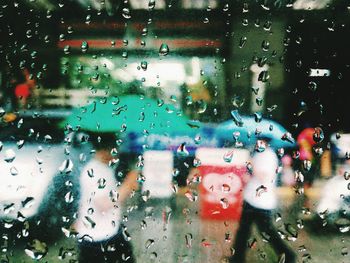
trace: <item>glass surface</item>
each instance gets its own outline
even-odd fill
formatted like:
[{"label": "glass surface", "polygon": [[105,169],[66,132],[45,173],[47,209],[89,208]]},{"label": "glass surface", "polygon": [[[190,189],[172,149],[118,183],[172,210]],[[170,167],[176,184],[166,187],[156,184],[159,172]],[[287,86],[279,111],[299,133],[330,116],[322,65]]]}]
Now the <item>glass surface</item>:
[{"label": "glass surface", "polygon": [[347,0],[39,0],[2,0],[0,8],[0,262],[182,262],[350,262],[349,248],[350,212],[350,125],[348,113],[350,55],[349,51],[350,5]]}]

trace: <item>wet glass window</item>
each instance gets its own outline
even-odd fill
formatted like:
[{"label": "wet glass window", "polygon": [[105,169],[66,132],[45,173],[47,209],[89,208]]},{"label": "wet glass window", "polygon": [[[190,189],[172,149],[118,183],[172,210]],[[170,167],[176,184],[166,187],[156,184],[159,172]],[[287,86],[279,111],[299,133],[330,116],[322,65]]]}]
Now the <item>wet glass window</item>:
[{"label": "wet glass window", "polygon": [[350,124],[348,114],[350,55],[349,50],[350,4],[346,0],[16,0],[2,0],[0,10],[0,262],[164,262],[168,263],[185,262],[349,262],[350,198]]}]

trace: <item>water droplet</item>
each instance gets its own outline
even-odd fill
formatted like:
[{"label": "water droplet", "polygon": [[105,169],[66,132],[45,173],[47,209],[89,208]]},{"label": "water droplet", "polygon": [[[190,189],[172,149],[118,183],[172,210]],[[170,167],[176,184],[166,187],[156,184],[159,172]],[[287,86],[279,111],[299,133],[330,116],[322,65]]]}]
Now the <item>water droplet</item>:
[{"label": "water droplet", "polygon": [[323,141],[324,137],[324,133],[322,129],[323,128],[317,127],[314,129],[313,140],[317,143],[319,143]]},{"label": "water droplet", "polygon": [[145,113],[144,112],[140,112],[139,119],[137,119],[141,122],[143,122],[145,119]]},{"label": "water droplet", "polygon": [[156,0],[149,0],[148,7],[148,8],[150,11],[154,9],[156,4]]},{"label": "water droplet", "polygon": [[85,19],[85,24],[89,25],[91,22],[91,15],[87,15]]},{"label": "water droplet", "polygon": [[304,175],[300,172],[302,171],[297,170],[296,172],[295,170],[295,181],[298,182],[303,183],[304,181]]},{"label": "water droplet", "polygon": [[47,10],[46,15],[47,20],[48,19],[52,17],[52,11],[51,10]]},{"label": "water droplet", "polygon": [[157,106],[160,107],[163,105],[164,105],[164,100],[160,99],[158,99],[157,102]]},{"label": "water droplet", "polygon": [[19,130],[22,126],[23,122],[24,122],[22,118],[18,121],[17,126],[17,127]]},{"label": "water droplet", "polygon": [[32,29],[31,31],[30,29],[26,31],[26,36],[27,38],[31,38],[33,36],[32,33]]},{"label": "water droplet", "polygon": [[8,214],[15,210],[15,205],[14,203],[10,203],[12,204],[4,205],[3,210],[4,214]]},{"label": "water droplet", "polygon": [[65,198],[65,202],[67,203],[71,203],[75,200],[74,199],[73,195],[71,191],[70,190],[67,194],[66,192]]},{"label": "water droplet", "polygon": [[197,103],[197,108],[198,106],[197,112],[200,114],[204,113],[206,111],[207,107],[207,103],[203,100],[199,100],[195,103]]},{"label": "water droplet", "polygon": [[98,186],[98,189],[104,189],[106,185],[106,180],[104,178],[100,178],[100,180],[99,178],[97,182]]},{"label": "water droplet", "polygon": [[265,185],[261,185],[257,188],[256,189],[256,196],[259,197],[264,193],[268,192],[267,191],[267,187],[263,186]]},{"label": "water droplet", "polygon": [[243,18],[245,19],[242,19],[242,25],[244,26],[248,26],[249,24],[249,22],[247,18]]},{"label": "water droplet", "polygon": [[271,21],[266,21],[263,26],[263,28],[265,31],[269,31],[271,29],[272,23]]},{"label": "water droplet", "polygon": [[182,157],[185,157],[189,155],[188,149],[187,151],[185,144],[186,146],[186,143],[182,143],[178,148],[177,150],[177,154]]},{"label": "water droplet", "polygon": [[0,108],[0,118],[4,116],[6,113],[6,112],[1,106]]},{"label": "water droplet", "polygon": [[239,110],[233,110],[232,112],[231,110],[231,115],[233,118],[233,120],[237,126],[242,127],[244,123],[243,124],[243,120],[238,111]]},{"label": "water droplet", "polygon": [[18,171],[16,167],[14,167],[14,166],[10,168],[10,172],[12,176],[14,176],[18,175]]},{"label": "water droplet", "polygon": [[143,28],[141,34],[143,36],[147,36],[148,33],[148,29],[147,28]]},{"label": "water droplet", "polygon": [[302,219],[297,219],[297,226],[299,229],[303,229],[304,227],[304,223]]},{"label": "water droplet", "polygon": [[264,70],[265,71],[261,71],[258,77],[258,81],[265,82],[267,82],[268,81],[270,77],[268,71]]},{"label": "water droplet", "polygon": [[178,176],[180,172],[179,169],[175,168],[174,168],[172,172],[172,176],[174,177]]},{"label": "water droplet", "polygon": [[263,99],[261,97],[257,97],[256,100],[256,102],[258,106],[262,106],[263,102]]},{"label": "water droplet", "polygon": [[263,40],[262,44],[261,45],[263,51],[267,52],[269,50],[270,46],[270,42],[266,40]]},{"label": "water droplet", "polygon": [[86,155],[84,153],[80,153],[82,154],[79,154],[79,160],[82,164],[83,163],[86,161]]},{"label": "water droplet", "polygon": [[306,171],[310,171],[312,164],[310,160],[304,160],[303,163],[303,167]]},{"label": "water droplet", "polygon": [[291,133],[287,132],[280,138],[284,141],[287,141],[291,143],[294,143],[294,139]]},{"label": "water droplet", "polygon": [[131,240],[131,236],[130,236],[129,232],[128,232],[126,227],[125,226],[122,232],[123,236],[126,241],[130,241]]},{"label": "water droplet", "polygon": [[147,69],[148,65],[147,61],[142,61],[141,63],[141,67],[145,72]]},{"label": "water droplet", "polygon": [[193,163],[194,168],[195,167],[198,167],[202,164],[201,163],[200,159],[196,158],[194,158]]},{"label": "water droplet", "polygon": [[201,136],[200,135],[196,135],[194,139],[195,143],[196,144],[200,144],[202,139],[201,140]]},{"label": "water droplet", "polygon": [[122,57],[123,59],[127,59],[128,57],[128,52],[127,51],[123,51],[122,53]]},{"label": "water droplet", "polygon": [[83,41],[81,45],[81,49],[83,53],[86,53],[87,52],[89,47],[88,42],[84,41]]},{"label": "water droplet", "polygon": [[147,191],[143,191],[141,195],[143,201],[146,202],[150,199],[151,195],[149,190],[145,190]]},{"label": "water droplet", "polygon": [[174,183],[173,185],[172,183],[172,187],[171,187],[173,192],[176,194],[178,191],[178,185]]},{"label": "water droplet", "polygon": [[262,119],[262,113],[260,112],[255,112],[254,114],[255,122],[260,123]]},{"label": "water droplet", "polygon": [[142,230],[143,228],[143,230],[147,228],[147,224],[145,220],[141,220],[140,226]]},{"label": "water droplet", "polygon": [[64,46],[64,50],[63,48],[64,54],[68,55],[69,53],[70,55],[70,47],[71,46],[68,45]]},{"label": "water droplet", "polygon": [[223,193],[229,193],[230,191],[231,190],[229,185],[227,184],[223,184],[221,189]]},{"label": "water droplet", "polygon": [[172,102],[176,102],[177,101],[177,97],[175,95],[171,95],[170,98],[170,99]]},{"label": "water droplet", "polygon": [[295,241],[297,239],[298,235],[297,229],[294,228],[292,224],[288,223],[286,225],[285,223],[285,228],[287,232],[290,236],[289,238],[288,236],[288,240]]},{"label": "water droplet", "polygon": [[349,232],[350,228],[350,225],[341,225],[343,226],[339,226],[339,230],[342,234],[343,233]]},{"label": "water droplet", "polygon": [[192,243],[193,237],[191,233],[187,233],[186,235],[185,233],[185,240],[186,246],[187,248],[191,248],[192,247]]},{"label": "water droplet", "polygon": [[84,226],[90,229],[91,229],[95,228],[96,224],[89,216],[85,216],[83,219],[83,222]]},{"label": "water droplet", "polygon": [[187,106],[192,105],[193,104],[193,100],[192,96],[186,96],[185,98],[185,102]]},{"label": "water droplet", "polygon": [[229,4],[225,4],[223,8],[223,11],[226,12],[229,10]]},{"label": "water droplet", "polygon": [[164,56],[168,55],[169,51],[169,48],[167,44],[163,43],[162,43],[159,49],[159,54],[160,56]]},{"label": "water droplet", "polygon": [[145,249],[148,249],[155,243],[153,239],[148,239],[145,243]]},{"label": "water droplet", "polygon": [[122,11],[122,16],[126,19],[130,19],[131,17],[131,13],[129,9],[130,8],[123,8]]},{"label": "water droplet", "polygon": [[223,209],[227,209],[229,206],[229,202],[227,198],[221,198],[220,201],[220,203]]},{"label": "water droplet", "polygon": [[308,84],[308,88],[312,91],[316,91],[317,87],[317,85],[314,81],[310,81]]},{"label": "water droplet", "polygon": [[185,197],[191,202],[195,202],[197,200],[198,196],[193,192],[189,190],[185,192]]},{"label": "water droplet", "polygon": [[243,36],[243,37],[240,38],[239,44],[239,48],[243,48],[245,45],[247,41],[247,38]]},{"label": "water droplet", "polygon": [[255,150],[258,152],[264,152],[267,146],[265,141],[263,140],[257,140],[255,147]]},{"label": "water droplet", "polygon": [[16,153],[11,149],[9,149],[5,151],[5,156],[4,160],[9,163],[11,163],[16,157]]},{"label": "water droplet", "polygon": [[64,160],[59,168],[59,170],[61,173],[68,174],[72,172],[74,166],[73,162],[69,159],[65,159],[67,160]]},{"label": "water droplet", "polygon": [[35,260],[39,260],[43,258],[47,254],[48,250],[47,244],[36,239],[34,239],[26,245],[25,250],[24,250],[27,256],[28,255],[31,259]]},{"label": "water droplet", "polygon": [[33,205],[35,201],[33,197],[28,197],[23,201],[22,202],[22,207],[25,208],[29,208]]},{"label": "water droplet", "polygon": [[228,163],[231,163],[233,158],[234,152],[234,150],[229,150],[231,151],[226,152],[223,157],[224,161]]},{"label": "water droplet", "polygon": [[23,140],[19,140],[17,143],[18,150],[19,149],[21,149],[24,145],[25,141]]}]

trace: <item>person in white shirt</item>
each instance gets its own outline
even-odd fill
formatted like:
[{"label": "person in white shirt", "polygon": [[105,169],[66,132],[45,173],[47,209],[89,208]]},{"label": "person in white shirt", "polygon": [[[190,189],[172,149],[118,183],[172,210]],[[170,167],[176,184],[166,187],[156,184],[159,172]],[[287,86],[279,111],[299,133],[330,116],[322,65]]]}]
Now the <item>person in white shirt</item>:
[{"label": "person in white shirt", "polygon": [[273,224],[272,219],[274,208],[275,210],[277,206],[276,183],[277,177],[278,159],[276,154],[272,149],[267,146],[267,142],[264,140],[258,140],[256,149],[257,153],[253,157],[251,161],[252,167],[252,176],[245,187],[243,195],[243,208],[238,231],[236,237],[234,248],[235,253],[229,260],[230,263],[241,263],[245,262],[245,255],[248,241],[252,225],[254,222],[258,227],[260,232],[266,233],[269,237],[270,244],[279,255],[285,254],[285,263],[292,263],[296,262],[296,255],[281,238]]},{"label": "person in white shirt", "polygon": [[[95,155],[84,167],[80,176],[80,202],[77,219],[74,226],[80,240],[79,245],[79,263],[114,262],[135,262],[131,245],[120,224],[121,218],[121,206],[133,190],[136,190],[138,186],[137,179],[138,174],[137,170],[121,169],[128,165],[129,159],[119,156],[119,163],[117,168],[115,169],[110,166],[114,157],[110,154],[115,142],[114,136],[107,134],[99,135],[101,141],[97,142],[96,136],[90,136],[95,149]],[[119,170],[118,175],[125,174],[125,176],[116,176],[116,169]]]}]

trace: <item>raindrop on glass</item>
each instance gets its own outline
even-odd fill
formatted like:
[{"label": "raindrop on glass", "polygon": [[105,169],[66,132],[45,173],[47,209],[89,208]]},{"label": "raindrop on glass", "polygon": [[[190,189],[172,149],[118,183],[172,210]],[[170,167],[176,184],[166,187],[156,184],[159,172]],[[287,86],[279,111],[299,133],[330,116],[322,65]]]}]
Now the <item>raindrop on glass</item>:
[{"label": "raindrop on glass", "polygon": [[313,140],[317,143],[319,143],[323,141],[324,137],[324,133],[322,129],[323,128],[317,127],[314,129]]},{"label": "raindrop on glass", "polygon": [[83,53],[86,53],[87,52],[89,47],[88,42],[84,41],[83,41],[81,45],[81,49]]},{"label": "raindrop on glass", "polygon": [[68,174],[72,172],[74,166],[73,162],[69,159],[65,159],[67,160],[64,160],[59,168],[59,171],[64,174]]},{"label": "raindrop on glass", "polygon": [[123,8],[122,11],[122,16],[126,19],[130,19],[131,18],[131,14],[129,8]]},{"label": "raindrop on glass", "polygon": [[16,153],[11,149],[9,149],[5,151],[5,156],[4,160],[9,163],[11,163],[16,157]]},{"label": "raindrop on glass", "polygon": [[169,48],[167,44],[163,43],[162,43],[159,49],[159,54],[160,56],[164,56],[168,55],[169,51]]},{"label": "raindrop on glass", "polygon": [[185,157],[189,155],[188,149],[187,151],[185,144],[186,146],[186,143],[182,143],[178,148],[177,151],[177,155],[183,157]]},{"label": "raindrop on glass", "polygon": [[242,127],[244,123],[243,124],[243,120],[241,116],[238,111],[239,110],[233,110],[232,112],[231,110],[231,115],[233,118],[233,120],[237,126]]},{"label": "raindrop on glass", "polygon": [[226,152],[223,157],[223,160],[228,163],[231,163],[233,158],[234,152],[233,150],[229,150],[231,151]]},{"label": "raindrop on glass", "polygon": [[24,250],[26,255],[30,257],[31,259],[35,260],[39,260],[46,256],[46,255],[48,251],[48,246],[46,245],[47,244],[36,239],[34,239],[26,245],[25,250]]}]

